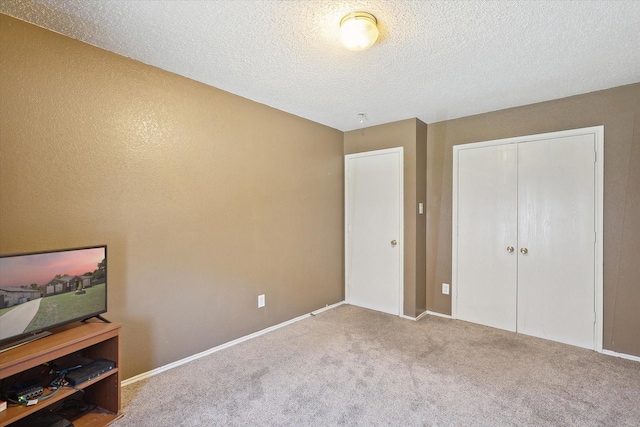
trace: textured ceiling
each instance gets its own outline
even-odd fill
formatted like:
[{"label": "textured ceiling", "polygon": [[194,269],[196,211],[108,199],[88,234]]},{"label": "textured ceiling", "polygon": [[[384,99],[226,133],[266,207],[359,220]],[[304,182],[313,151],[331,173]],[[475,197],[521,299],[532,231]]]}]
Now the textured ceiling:
[{"label": "textured ceiling", "polygon": [[[446,1],[254,0],[168,1],[136,0],[1,0],[1,12],[109,50],[216,87],[241,96],[344,131],[414,117],[428,123],[609,88],[640,81],[640,1],[519,1]],[[339,20],[352,11],[367,11],[378,17],[382,37],[369,51],[349,52],[340,45],[338,37]],[[367,122],[359,123],[360,112],[367,113]]]}]

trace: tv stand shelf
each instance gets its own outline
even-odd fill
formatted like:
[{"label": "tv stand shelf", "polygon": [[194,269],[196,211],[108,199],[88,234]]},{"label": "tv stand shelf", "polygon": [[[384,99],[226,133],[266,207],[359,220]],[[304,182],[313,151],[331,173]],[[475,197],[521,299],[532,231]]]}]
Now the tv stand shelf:
[{"label": "tv stand shelf", "polygon": [[[5,427],[25,417],[48,407],[69,397],[79,389],[84,390],[83,400],[97,405],[96,409],[71,420],[75,427],[90,426],[105,426],[120,417],[120,325],[115,323],[88,322],[55,333],[49,336],[0,353],[0,381],[48,362],[76,353],[90,359],[104,358],[116,362],[115,368],[96,378],[78,385],[75,389],[71,387],[64,387],[53,396],[32,406],[23,406],[11,405],[4,411],[0,413],[0,427]],[[45,395],[50,391],[45,388]]]}]

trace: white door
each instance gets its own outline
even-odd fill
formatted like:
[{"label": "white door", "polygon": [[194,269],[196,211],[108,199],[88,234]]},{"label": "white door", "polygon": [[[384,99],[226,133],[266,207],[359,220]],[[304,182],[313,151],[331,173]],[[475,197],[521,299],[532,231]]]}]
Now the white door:
[{"label": "white door", "polygon": [[345,265],[346,299],[347,303],[400,316],[402,303],[403,229],[403,149],[397,148],[345,155]]},{"label": "white door", "polygon": [[595,297],[595,139],[593,134],[587,134],[518,144],[518,208],[519,214],[518,251],[518,332],[587,348],[594,349]]},{"label": "white door", "polygon": [[516,290],[517,268],[515,248],[517,242],[517,144],[507,144],[459,151],[458,159],[458,182],[457,213],[458,239],[457,252],[458,256],[457,295],[457,318],[468,321],[516,332]]},{"label": "white door", "polygon": [[463,145],[454,147],[453,236],[453,317],[591,349],[602,351],[602,237],[603,127],[598,127]]}]

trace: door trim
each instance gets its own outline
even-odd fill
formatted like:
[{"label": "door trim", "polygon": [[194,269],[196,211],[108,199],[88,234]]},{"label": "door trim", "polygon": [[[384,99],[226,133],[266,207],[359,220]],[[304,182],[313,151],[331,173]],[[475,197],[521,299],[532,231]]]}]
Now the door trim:
[{"label": "door trim", "polygon": [[458,156],[460,150],[535,141],[590,134],[594,135],[595,143],[595,211],[595,243],[594,248],[595,254],[595,278],[594,301],[595,312],[594,331],[594,350],[603,353],[603,223],[604,149],[604,125],[562,131],[492,140],[458,145],[453,146],[452,224],[452,318],[457,320],[457,288],[458,280],[457,273],[458,261],[457,256],[458,202],[457,198],[458,190]]},{"label": "door trim", "polygon": [[344,156],[344,240],[345,262],[344,282],[345,288],[345,302],[349,304],[348,280],[350,271],[349,266],[350,266],[349,245],[350,243],[348,229],[348,199],[349,159],[390,154],[398,154],[399,178],[399,227],[400,231],[399,260],[400,264],[398,282],[398,297],[397,315],[402,317],[404,310],[404,246],[405,242],[404,235],[404,178],[403,155],[403,147],[395,147],[393,148],[377,150],[348,154]]}]

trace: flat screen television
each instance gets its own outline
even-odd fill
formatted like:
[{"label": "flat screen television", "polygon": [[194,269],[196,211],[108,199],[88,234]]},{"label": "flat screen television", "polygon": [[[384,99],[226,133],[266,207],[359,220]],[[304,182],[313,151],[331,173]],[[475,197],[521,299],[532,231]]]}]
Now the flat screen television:
[{"label": "flat screen television", "polygon": [[83,321],[93,317],[104,319],[99,315],[107,311],[107,246],[98,246],[58,250],[52,251],[4,255],[0,255],[0,349],[7,348],[50,334],[49,330],[62,325],[77,321]]}]

